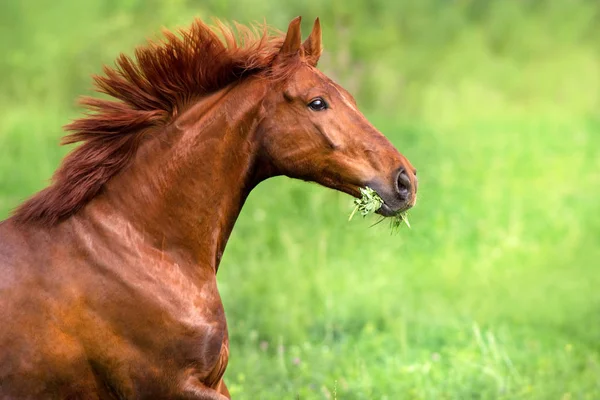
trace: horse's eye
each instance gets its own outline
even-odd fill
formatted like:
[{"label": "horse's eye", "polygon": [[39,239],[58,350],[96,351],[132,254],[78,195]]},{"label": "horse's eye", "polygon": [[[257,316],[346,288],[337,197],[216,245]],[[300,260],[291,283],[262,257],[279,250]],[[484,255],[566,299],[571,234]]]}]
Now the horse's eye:
[{"label": "horse's eye", "polygon": [[327,103],[321,98],[317,98],[313,100],[308,104],[309,108],[315,111],[321,111],[327,109],[328,107]]}]

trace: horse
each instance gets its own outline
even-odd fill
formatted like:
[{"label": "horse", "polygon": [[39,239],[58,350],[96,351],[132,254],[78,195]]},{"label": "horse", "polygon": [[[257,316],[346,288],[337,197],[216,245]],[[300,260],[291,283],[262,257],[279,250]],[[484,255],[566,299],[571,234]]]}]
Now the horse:
[{"label": "horse", "polygon": [[254,187],[270,177],[281,176],[310,181],[360,198],[360,188],[371,187],[384,201],[377,212],[386,218],[415,205],[417,182],[415,167],[361,114],[353,97],[316,68],[322,51],[321,25],[317,19],[307,40],[302,42],[299,17],[291,21],[285,33],[263,25],[206,24],[196,18],[189,29],[166,31],[162,39],[137,48],[133,57],[122,55],[94,79],[98,91],[110,96],[82,98],[89,113],[67,125],[64,143],[79,143],[62,161],[47,187],[21,204],[0,225],[0,399],[230,399],[223,378],[230,354],[225,311],[217,289],[216,276],[225,246],[247,196]]}]

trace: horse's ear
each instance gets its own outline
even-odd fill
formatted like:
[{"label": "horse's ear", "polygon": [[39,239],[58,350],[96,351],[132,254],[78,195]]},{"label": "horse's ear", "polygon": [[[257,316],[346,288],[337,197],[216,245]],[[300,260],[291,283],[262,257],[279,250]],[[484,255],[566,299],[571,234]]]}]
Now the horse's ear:
[{"label": "horse's ear", "polygon": [[301,30],[300,28],[301,18],[302,17],[298,16],[290,22],[284,42],[279,53],[279,56],[282,57],[292,56],[298,54],[301,47]]},{"label": "horse's ear", "polygon": [[316,18],[311,33],[302,45],[305,53],[305,57],[309,64],[313,66],[316,66],[322,52],[322,44],[321,40],[322,36],[320,23],[319,18]]}]

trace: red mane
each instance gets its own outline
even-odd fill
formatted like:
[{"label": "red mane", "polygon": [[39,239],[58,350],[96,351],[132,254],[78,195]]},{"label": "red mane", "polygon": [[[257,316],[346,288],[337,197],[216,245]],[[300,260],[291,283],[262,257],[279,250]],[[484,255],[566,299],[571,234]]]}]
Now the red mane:
[{"label": "red mane", "polygon": [[189,30],[181,30],[178,35],[168,31],[164,32],[165,39],[159,43],[151,42],[135,51],[135,60],[122,54],[117,58],[115,68],[104,67],[104,76],[94,76],[95,85],[98,91],[112,96],[115,100],[109,100],[87,97],[80,102],[92,112],[64,127],[72,133],[63,138],[62,144],[82,143],[64,159],[53,176],[51,185],[35,195],[15,210],[14,217],[21,222],[36,222],[46,225],[51,225],[73,214],[99,193],[106,182],[129,164],[138,147],[145,130],[150,127],[167,124],[188,104],[194,99],[218,90],[236,81],[251,75],[267,72],[283,43],[283,34],[271,35],[266,25],[260,30],[236,24],[235,30],[219,22],[215,30],[196,19]]}]

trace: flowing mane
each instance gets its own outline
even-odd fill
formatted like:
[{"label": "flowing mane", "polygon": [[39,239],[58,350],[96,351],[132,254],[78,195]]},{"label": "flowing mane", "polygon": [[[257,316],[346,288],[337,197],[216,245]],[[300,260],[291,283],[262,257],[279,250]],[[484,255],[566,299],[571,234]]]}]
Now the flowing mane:
[{"label": "flowing mane", "polygon": [[190,28],[176,33],[164,31],[165,39],[136,49],[134,59],[122,54],[118,57],[114,68],[104,67],[104,76],[93,76],[98,91],[110,95],[114,100],[85,97],[80,102],[91,112],[64,127],[71,133],[63,138],[62,144],[82,143],[64,159],[53,176],[51,185],[32,197],[15,210],[14,217],[19,222],[35,222],[44,225],[52,225],[73,214],[99,193],[109,179],[128,166],[140,143],[144,133],[148,128],[168,124],[191,101],[251,75],[274,72],[270,68],[283,43],[283,35],[263,25],[261,29],[235,24],[235,29],[217,21],[217,28],[212,28],[196,19]]}]

